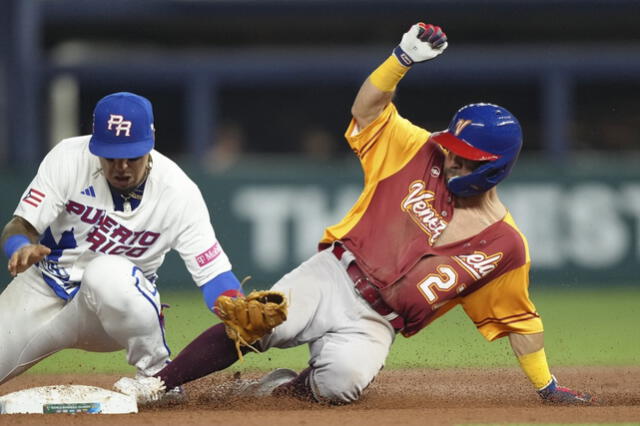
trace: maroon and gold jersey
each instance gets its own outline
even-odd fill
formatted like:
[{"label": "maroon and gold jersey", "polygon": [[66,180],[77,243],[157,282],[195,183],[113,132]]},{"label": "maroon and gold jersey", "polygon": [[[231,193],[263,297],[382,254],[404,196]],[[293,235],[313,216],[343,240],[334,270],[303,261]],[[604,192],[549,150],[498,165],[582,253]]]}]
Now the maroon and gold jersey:
[{"label": "maroon and gold jersey", "polygon": [[475,236],[449,244],[437,246],[436,242],[454,215],[453,195],[448,191],[443,174],[444,155],[439,146],[429,141],[430,133],[401,117],[393,104],[389,104],[377,119],[359,131],[353,119],[345,135],[351,147],[360,159],[364,172],[364,189],[356,203],[341,222],[326,229],[321,242],[321,248],[338,239],[354,254],[360,267],[381,290],[381,295],[390,307],[405,319],[404,335],[411,336],[459,303],[486,339],[493,340],[512,332],[525,334],[542,332],[542,323],[528,296],[528,275],[530,262],[526,240],[517,228],[509,214]]}]

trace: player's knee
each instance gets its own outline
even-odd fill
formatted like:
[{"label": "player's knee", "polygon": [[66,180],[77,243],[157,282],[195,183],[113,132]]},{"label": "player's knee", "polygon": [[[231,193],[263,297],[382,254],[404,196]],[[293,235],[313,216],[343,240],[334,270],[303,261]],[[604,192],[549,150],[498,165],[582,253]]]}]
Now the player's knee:
[{"label": "player's knee", "polygon": [[92,260],[85,269],[79,294],[80,302],[99,317],[105,327],[116,323],[123,332],[128,330],[137,335],[155,332],[158,324],[157,315],[159,308],[159,298],[144,294],[142,289],[149,285],[133,263],[126,258],[115,256],[104,255]]},{"label": "player's knee", "polygon": [[357,401],[361,396],[365,388],[368,386],[372,379],[368,374],[359,370],[353,366],[343,365],[337,365],[327,369],[322,368],[317,370],[312,377],[312,387],[315,398],[321,402],[336,404],[348,404]]},{"label": "player's knee", "polygon": [[99,297],[103,295],[123,294],[122,288],[130,286],[135,281],[134,272],[135,265],[127,259],[119,256],[104,255],[96,258],[89,262],[84,272],[81,284],[81,289],[85,294],[90,293]]}]

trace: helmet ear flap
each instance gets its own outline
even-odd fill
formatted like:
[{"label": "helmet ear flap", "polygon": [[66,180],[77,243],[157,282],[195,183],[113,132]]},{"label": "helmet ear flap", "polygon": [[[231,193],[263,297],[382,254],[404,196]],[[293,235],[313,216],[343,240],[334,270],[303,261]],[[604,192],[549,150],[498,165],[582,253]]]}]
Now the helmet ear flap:
[{"label": "helmet ear flap", "polygon": [[503,164],[496,167],[495,166],[490,168],[485,175],[487,181],[492,182],[494,185],[498,183],[502,178],[505,174],[508,165],[507,164]]},{"label": "helmet ear flap", "polygon": [[485,174],[488,179],[492,179],[498,176],[502,170],[503,169],[492,169],[494,170],[490,170],[489,173]]},{"label": "helmet ear flap", "polygon": [[453,178],[448,180],[447,185],[450,191],[455,195],[461,197],[468,197],[478,195],[485,192],[495,186],[509,174],[509,163],[502,160],[496,160],[480,166],[470,174]]}]

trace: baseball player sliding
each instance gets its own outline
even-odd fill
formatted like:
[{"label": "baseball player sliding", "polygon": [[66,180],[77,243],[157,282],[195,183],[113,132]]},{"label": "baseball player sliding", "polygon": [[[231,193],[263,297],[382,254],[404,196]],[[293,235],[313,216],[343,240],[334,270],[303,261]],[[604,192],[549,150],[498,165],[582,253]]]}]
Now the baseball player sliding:
[{"label": "baseball player sliding", "polygon": [[[245,303],[238,281],[210,223],[209,214],[198,188],[173,161],[153,149],[155,135],[152,105],[145,97],[123,92],[109,95],[99,101],[94,110],[93,134],[62,140],[42,161],[36,176],[22,196],[13,217],[3,230],[1,240],[11,275],[15,277],[0,296],[0,384],[23,372],[44,358],[64,348],[77,348],[100,352],[126,349],[128,362],[136,367],[140,378],[157,373],[169,360],[170,351],[165,340],[160,296],[156,286],[157,272],[170,248],[177,250],[211,310],[221,294],[232,303]],[[261,299],[253,303],[259,311],[264,305]],[[286,301],[276,300],[281,310],[286,308]],[[166,396],[179,396],[179,389],[175,389]],[[260,336],[269,330],[266,326],[255,334]]]},{"label": "baseball player sliding", "polygon": [[[382,368],[396,333],[410,337],[459,304],[489,342],[507,336],[521,367],[544,402],[567,404],[592,404],[592,396],[561,387],[550,372],[544,350],[542,321],[528,295],[530,257],[526,241],[497,195],[496,185],[508,176],[521,150],[522,134],[519,122],[506,108],[486,103],[469,104],[457,111],[447,129],[433,134],[401,117],[391,101],[398,83],[415,64],[433,59],[447,49],[447,37],[440,27],[419,23],[412,26],[390,56],[363,83],[352,107],[353,120],[344,134],[364,169],[364,189],[358,200],[341,222],[325,230],[319,252],[278,281],[272,288],[290,296],[289,319],[254,344],[262,350],[309,344],[310,366],[300,373],[279,368],[254,384],[246,383],[245,394],[289,395],[308,400],[341,404],[356,401]],[[137,396],[141,401],[157,399],[165,390],[226,367],[238,359],[233,343],[227,337],[222,324],[205,331],[144,386],[125,386],[128,379],[122,379],[116,388]]]}]

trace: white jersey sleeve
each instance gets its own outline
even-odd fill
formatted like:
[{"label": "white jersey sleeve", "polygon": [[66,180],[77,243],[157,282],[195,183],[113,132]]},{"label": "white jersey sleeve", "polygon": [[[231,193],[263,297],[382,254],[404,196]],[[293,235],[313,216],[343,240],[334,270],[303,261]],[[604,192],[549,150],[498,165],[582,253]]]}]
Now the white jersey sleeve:
[{"label": "white jersey sleeve", "polygon": [[76,163],[74,158],[69,158],[67,150],[62,149],[60,145],[56,145],[45,157],[41,163],[35,177],[22,195],[14,214],[25,219],[41,234],[61,213],[65,208],[68,190],[71,179],[71,171]]},{"label": "white jersey sleeve", "polygon": [[193,182],[184,188],[181,194],[183,206],[176,225],[177,233],[173,248],[179,253],[196,284],[200,287],[221,273],[231,270],[232,266],[227,256],[216,237],[205,202],[200,191]]}]

